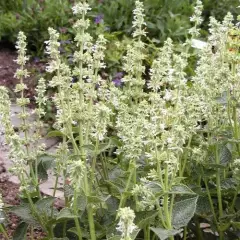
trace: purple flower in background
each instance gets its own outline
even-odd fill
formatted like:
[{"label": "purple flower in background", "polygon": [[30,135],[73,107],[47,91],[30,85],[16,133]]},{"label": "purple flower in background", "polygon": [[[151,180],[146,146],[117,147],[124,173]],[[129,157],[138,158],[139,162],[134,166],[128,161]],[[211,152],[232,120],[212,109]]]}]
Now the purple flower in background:
[{"label": "purple flower in background", "polygon": [[59,31],[64,34],[65,33],[66,33],[68,29],[65,27],[61,27],[60,26]]},{"label": "purple flower in background", "polygon": [[34,57],[33,61],[35,62],[33,63],[39,63],[40,62],[40,58],[38,57]]},{"label": "purple flower in background", "polygon": [[114,77],[112,81],[116,87],[121,87],[123,85],[122,78],[124,76],[123,72],[117,72]]},{"label": "purple flower in background", "polygon": [[124,75],[123,72],[118,72],[116,73],[114,78],[120,78],[120,80],[123,76]]},{"label": "purple flower in background", "polygon": [[16,13],[16,18],[17,20],[20,19],[20,14]]},{"label": "purple flower in background", "polygon": [[123,84],[121,80],[121,79],[116,78],[115,80],[114,78],[112,82],[115,84],[116,87],[121,87],[122,83]]},{"label": "purple flower in background", "polygon": [[103,18],[104,16],[105,15],[101,14],[96,16],[94,22],[96,23],[94,24],[99,24],[103,22]]},{"label": "purple flower in background", "polygon": [[63,44],[71,44],[71,41],[69,40],[61,40],[60,43]]}]

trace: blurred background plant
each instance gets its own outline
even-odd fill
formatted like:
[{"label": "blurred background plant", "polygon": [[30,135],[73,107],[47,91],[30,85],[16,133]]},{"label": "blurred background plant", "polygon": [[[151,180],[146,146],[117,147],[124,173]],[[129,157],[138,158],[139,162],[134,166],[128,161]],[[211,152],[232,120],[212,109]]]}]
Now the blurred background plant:
[{"label": "blurred background plant", "polygon": [[[0,1],[0,40],[14,44],[16,40],[17,33],[21,30],[25,33],[28,39],[28,46],[34,55],[39,56],[43,54],[44,41],[47,39],[47,28],[50,26],[65,34],[69,33],[70,40],[72,36],[71,29],[70,31],[73,20],[71,12],[71,8],[76,0],[9,0],[7,1]],[[193,11],[193,4],[196,2],[192,0],[145,0],[144,3],[145,8],[148,37],[156,44],[162,44],[167,37],[171,37],[175,41],[183,41],[187,35],[187,30],[190,26],[189,19]],[[108,40],[120,40],[125,39],[131,35],[132,12],[134,4],[134,0],[92,0],[92,20],[96,23],[92,25],[91,32],[98,34],[100,28],[107,36]],[[221,20],[229,10],[236,16],[237,12],[238,0],[204,0],[204,21],[202,25],[202,30],[206,31],[208,27],[208,20],[211,15]],[[113,56],[110,53],[106,55],[111,57],[111,61]],[[117,54],[116,58],[120,58]]]}]

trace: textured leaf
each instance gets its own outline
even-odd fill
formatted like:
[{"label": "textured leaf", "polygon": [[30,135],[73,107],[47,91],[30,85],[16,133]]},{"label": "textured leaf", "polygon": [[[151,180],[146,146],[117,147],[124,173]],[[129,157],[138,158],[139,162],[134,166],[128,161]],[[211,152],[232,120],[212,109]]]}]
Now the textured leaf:
[{"label": "textured leaf", "polygon": [[47,170],[51,168],[54,161],[54,157],[50,156],[45,154],[46,155],[39,156],[38,159],[38,175],[39,179],[43,180],[47,180],[48,179],[48,175]]},{"label": "textured leaf", "polygon": [[144,211],[142,212],[136,212],[136,217],[135,221],[137,226],[142,229],[147,225],[152,222],[153,222],[154,218],[157,216],[158,212],[156,211],[150,211],[146,212]]},{"label": "textured leaf", "polygon": [[[133,240],[136,238],[140,230],[141,229],[136,229],[136,231],[135,229],[131,235],[130,233],[130,239]],[[123,238],[119,235],[114,235],[116,236],[108,237],[107,240],[120,240]]]},{"label": "textured leaf", "polygon": [[198,198],[197,205],[195,213],[203,217],[204,217],[208,216],[211,212],[211,210],[208,198],[207,197],[203,197],[201,196]]},{"label": "textured leaf", "polygon": [[58,214],[56,219],[59,221],[59,220],[72,219],[76,217],[76,215],[72,213],[70,209],[68,208],[63,208]]},{"label": "textured leaf", "polygon": [[153,227],[149,228],[158,236],[160,240],[164,240],[170,238],[168,237],[175,236],[177,234],[178,234],[183,230],[177,230],[171,229],[173,230],[168,230],[161,228],[151,228]]},{"label": "textured leaf", "polygon": [[48,138],[53,137],[62,137],[65,135],[60,131],[55,130],[48,132],[49,133],[45,136]]},{"label": "textured leaf", "polygon": [[87,197],[88,201],[88,203],[101,204],[105,204],[106,200],[110,197],[110,195],[106,197],[105,198],[101,196],[89,196]]},{"label": "textured leaf", "polygon": [[232,155],[230,151],[227,146],[223,146],[221,149],[220,154],[220,161],[221,165],[226,166],[230,163],[232,159]]},{"label": "textured leaf", "polygon": [[[87,229],[83,228],[82,231],[82,237],[86,239],[90,239],[89,233]],[[69,229],[66,231],[73,233],[78,236],[77,228],[75,227],[73,227]]]},{"label": "textured leaf", "polygon": [[145,184],[145,186],[149,189],[154,193],[163,193],[163,191],[161,185],[159,183],[152,181],[150,182]]},{"label": "textured leaf", "polygon": [[38,164],[38,176],[39,180],[47,181],[46,180],[48,179],[48,175],[47,171],[44,167],[42,161]]},{"label": "textured leaf", "polygon": [[32,215],[31,213],[29,204],[25,204],[21,205],[14,207],[11,208],[10,211],[11,212],[15,214],[19,217],[25,222],[31,224],[37,224],[36,220],[35,219]]},{"label": "textured leaf", "polygon": [[51,214],[51,210],[53,203],[55,199],[54,197],[47,197],[42,199],[41,199],[35,203],[35,205],[39,212],[46,214],[48,216],[52,215]]},{"label": "textured leaf", "polygon": [[221,181],[221,189],[224,190],[236,190],[237,184],[236,180],[232,178],[227,178],[229,179],[225,179]]},{"label": "textured leaf", "polygon": [[82,211],[82,212],[86,209],[87,203],[87,199],[85,195],[84,194],[80,194],[78,197],[78,202],[77,200],[78,205],[78,209]]},{"label": "textured leaf", "polygon": [[189,187],[183,184],[181,184],[173,186],[169,193],[172,194],[185,194],[192,195],[196,195]]},{"label": "textured leaf", "polygon": [[69,197],[73,196],[74,195],[74,191],[72,187],[69,185],[65,184],[64,187],[64,196]]},{"label": "textured leaf", "polygon": [[186,226],[191,219],[193,217],[196,210],[197,202],[198,197],[193,197],[195,198],[186,199],[175,203],[173,208],[172,219],[172,224],[175,229],[178,229],[182,227]]},{"label": "textured leaf", "polygon": [[25,236],[27,232],[28,224],[24,222],[21,222],[17,227],[15,231],[13,236],[13,240],[21,240],[25,239]]}]

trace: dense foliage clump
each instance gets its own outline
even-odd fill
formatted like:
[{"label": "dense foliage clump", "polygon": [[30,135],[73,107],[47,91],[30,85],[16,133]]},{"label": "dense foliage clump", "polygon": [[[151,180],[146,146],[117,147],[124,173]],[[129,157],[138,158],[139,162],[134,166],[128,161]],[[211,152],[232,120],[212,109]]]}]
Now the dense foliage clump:
[{"label": "dense foliage clump", "polygon": [[[240,36],[239,23],[235,24],[233,15],[229,12],[221,22],[211,16],[209,27],[209,35],[206,42],[200,41],[201,35],[200,27],[204,21],[202,15],[203,5],[201,1],[197,0],[190,22],[191,26],[185,42],[176,46],[171,38],[167,38],[161,48],[154,48],[156,57],[152,60],[149,68],[145,66],[148,53],[145,42],[148,32],[143,2],[136,0],[133,12],[132,31],[132,40],[127,44],[121,67],[121,71],[112,79],[102,75],[102,70],[107,67],[104,60],[108,41],[102,33],[96,39],[90,33],[91,22],[88,17],[91,9],[88,1],[82,1],[73,6],[73,13],[76,18],[72,31],[74,35],[74,51],[71,64],[61,55],[60,48],[61,44],[59,31],[48,27],[49,39],[46,43],[46,54],[50,57],[46,69],[49,79],[40,78],[36,98],[38,106],[35,110],[36,122],[29,122],[27,108],[29,100],[25,95],[26,86],[23,81],[29,74],[25,67],[28,58],[26,54],[26,37],[23,32],[19,32],[17,44],[18,56],[16,61],[19,66],[15,76],[19,81],[14,91],[20,95],[16,103],[23,109],[19,116],[21,123],[19,134],[15,132],[10,119],[10,103],[7,91],[4,87],[0,87],[0,104],[1,120],[5,128],[6,141],[11,148],[10,156],[14,163],[12,172],[19,177],[22,205],[8,209],[23,220],[15,235],[23,239],[28,228],[40,226],[47,235],[46,239],[92,239],[125,240],[142,239],[146,240],[163,239],[238,239],[240,222],[239,213],[239,199],[240,117],[239,106],[240,88],[239,84],[240,68]],[[45,114],[45,104],[50,100],[56,105],[56,120],[53,131],[48,133],[49,137],[59,136],[63,139],[54,153],[48,153],[41,141],[42,118]],[[42,196],[38,186],[47,179],[49,168],[54,171],[56,178],[53,188],[53,197]],[[59,211],[53,206],[60,176],[64,178],[64,208]],[[1,231],[8,238],[4,229],[5,217],[3,204],[0,204],[0,221]],[[188,72],[189,61],[194,54],[196,61],[192,74]],[[46,92],[47,87],[55,89],[55,95],[49,100]]]}]

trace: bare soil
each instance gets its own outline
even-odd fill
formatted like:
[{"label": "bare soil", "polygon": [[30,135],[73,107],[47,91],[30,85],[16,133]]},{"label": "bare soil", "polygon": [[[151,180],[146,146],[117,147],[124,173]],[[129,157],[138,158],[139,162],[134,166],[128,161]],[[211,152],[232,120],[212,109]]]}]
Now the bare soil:
[{"label": "bare soil", "polygon": [[[11,49],[1,48],[1,41],[0,44],[0,86],[4,86],[8,88],[11,97],[13,100],[16,96],[14,89],[16,84],[20,81],[14,77],[14,75],[18,67],[17,63],[15,61],[17,57],[17,55],[16,51]],[[30,61],[26,66],[30,74],[30,76],[26,79],[24,79],[24,81],[28,87],[28,88],[25,93],[25,97],[26,97],[30,98],[31,104],[34,105],[34,100],[35,88],[37,84],[37,78],[38,80],[40,74],[44,72],[45,64],[38,59],[34,58],[30,60]]]}]

